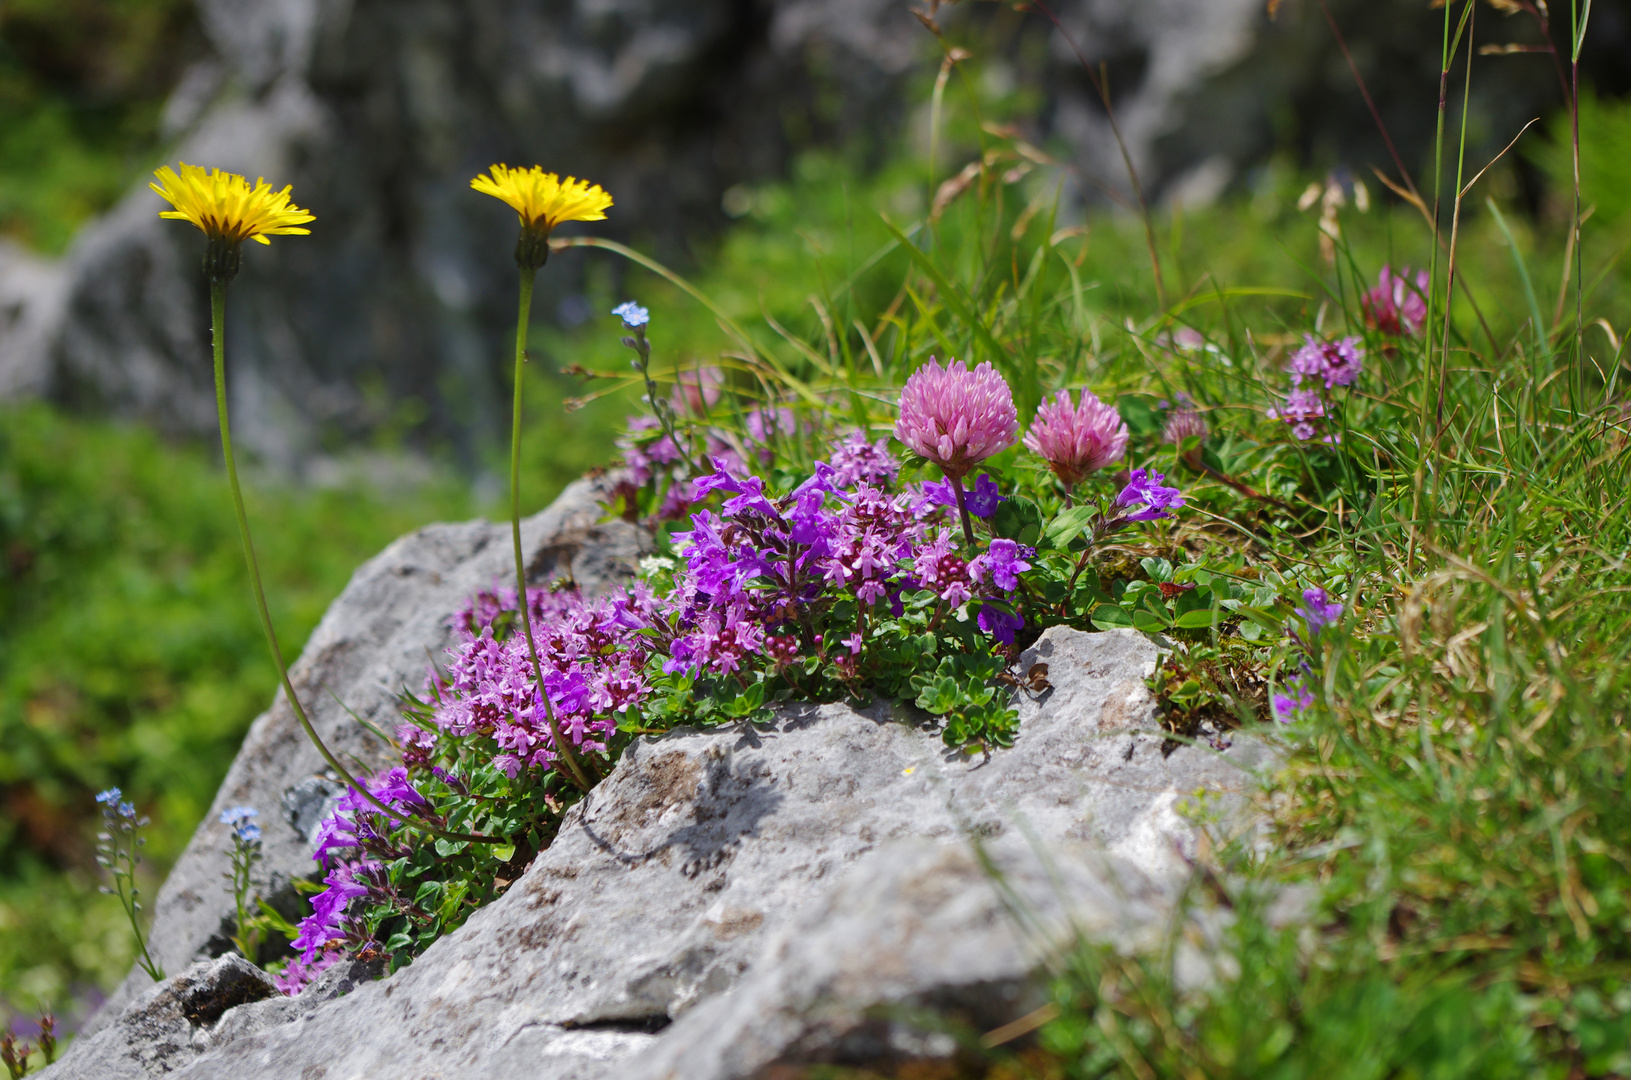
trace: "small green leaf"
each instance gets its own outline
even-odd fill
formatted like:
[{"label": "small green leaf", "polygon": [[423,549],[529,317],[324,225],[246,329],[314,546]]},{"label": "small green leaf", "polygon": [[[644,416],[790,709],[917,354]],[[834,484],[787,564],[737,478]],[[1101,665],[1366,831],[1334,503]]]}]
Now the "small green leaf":
[{"label": "small green leaf", "polygon": [[1047,525],[1043,535],[1046,542],[1052,546],[1064,547],[1083,533],[1097,512],[1095,508],[1086,506],[1077,506],[1060,512]]},{"label": "small green leaf", "polygon": [[1151,399],[1144,395],[1123,395],[1116,400],[1117,410],[1135,436],[1152,436],[1158,434],[1163,429],[1164,421],[1154,407]]},{"label": "small green leaf", "polygon": [[515,848],[513,844],[506,844],[504,845],[493,845],[490,850],[493,858],[499,862],[509,862],[514,856]]},{"label": "small green leaf", "polygon": [[1014,495],[999,503],[992,517],[993,529],[997,536],[1014,540],[1019,543],[1034,546],[1040,538],[1043,523],[1040,509],[1030,500]]},{"label": "small green leaf", "polygon": [[1091,619],[1094,626],[1102,630],[1118,628],[1131,628],[1134,624],[1133,617],[1122,607],[1111,604],[1102,604],[1093,611]]},{"label": "small green leaf", "polygon": [[1144,608],[1137,608],[1132,613],[1132,621],[1135,628],[1146,633],[1160,633],[1167,629],[1166,623]]},{"label": "small green leaf", "polygon": [[435,842],[435,849],[438,854],[444,857],[460,854],[468,848],[468,842],[451,840],[439,837]]},{"label": "small green leaf", "polygon": [[408,948],[413,942],[411,935],[406,932],[398,932],[390,937],[383,947],[387,953],[393,953]]},{"label": "small green leaf", "polygon": [[1178,615],[1172,624],[1176,627],[1186,629],[1196,629],[1212,627],[1218,624],[1216,613],[1210,608],[1201,608],[1187,611]]}]

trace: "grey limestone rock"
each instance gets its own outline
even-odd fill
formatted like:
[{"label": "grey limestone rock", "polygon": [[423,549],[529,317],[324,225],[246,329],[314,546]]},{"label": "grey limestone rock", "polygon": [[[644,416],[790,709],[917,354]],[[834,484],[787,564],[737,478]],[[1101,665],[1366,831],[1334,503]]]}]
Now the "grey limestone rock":
[{"label": "grey limestone rock", "polygon": [[60,332],[68,282],[65,271],[59,263],[32,254],[7,241],[0,239],[0,401],[42,397],[50,389],[49,346]]},{"label": "grey limestone rock", "polygon": [[39,1075],[56,1080],[141,1080],[170,1073],[194,1059],[207,1040],[208,1033],[228,1012],[250,1003],[280,996],[268,974],[234,953],[212,961],[201,961],[143,992],[115,1021],[93,1035],[79,1037],[71,1046],[61,1061]]},{"label": "grey limestone rock", "polygon": [[[321,736],[335,753],[377,766],[386,763],[388,751],[353,715],[387,732],[397,727],[399,693],[421,688],[428,664],[452,642],[448,619],[478,591],[514,578],[509,525],[480,521],[429,526],[399,539],[359,569],[324,617],[291,670],[291,679]],[[216,820],[226,806],[249,805],[260,808],[264,858],[258,870],[270,883],[262,895],[293,910],[291,879],[312,874],[310,834],[326,802],[340,788],[306,738],[280,692],[269,710],[255,721],[212,806],[154,900],[151,948],[161,967],[170,972],[227,950],[235,912],[228,875],[228,828]],[[600,522],[602,480],[585,479],[572,484],[552,506],[523,522],[523,541],[531,581],[570,576],[591,593],[602,591],[631,573],[648,540],[641,530],[622,521]],[[91,1034],[114,1018],[151,981],[137,968],[86,1028]]]},{"label": "grey limestone rock", "polygon": [[[862,1015],[876,1000],[956,1003],[994,1016],[1017,1008],[1035,959],[969,852],[970,837],[989,847],[1051,927],[1067,916],[1131,943],[1161,923],[1197,835],[1179,804],[1202,788],[1238,805],[1274,756],[1264,744],[1242,738],[1222,754],[1187,746],[1165,756],[1145,680],[1159,656],[1155,644],[1130,630],[1091,635],[1056,627],[1021,662],[1047,662],[1052,689],[1025,703],[1016,745],[982,757],[947,751],[936,732],[899,707],[791,706],[765,726],[678,731],[632,744],[610,776],[569,814],[556,840],[503,896],[408,967],[299,1019],[238,1039],[196,1060],[182,1075],[195,1078],[326,1075],[654,1076],[657,1062],[678,1077],[735,1076],[796,1051],[840,1056],[908,1035],[878,1028]],[[1065,868],[1063,893],[1048,900],[1034,845]],[[872,1001],[823,1005],[827,995],[870,980],[879,987]],[[814,942],[854,939],[850,952],[828,955]],[[750,1010],[748,985],[764,988],[761,1019]],[[881,967],[866,972],[867,941]]]}]

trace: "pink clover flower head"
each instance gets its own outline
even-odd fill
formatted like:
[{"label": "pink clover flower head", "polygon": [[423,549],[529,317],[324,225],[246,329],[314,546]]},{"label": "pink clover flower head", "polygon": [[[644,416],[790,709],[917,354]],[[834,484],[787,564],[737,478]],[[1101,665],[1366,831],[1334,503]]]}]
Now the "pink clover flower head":
[{"label": "pink clover flower head", "polygon": [[1377,286],[1361,297],[1361,307],[1367,324],[1386,334],[1397,336],[1413,336],[1421,333],[1427,312],[1425,296],[1429,287],[1428,271],[1417,271],[1412,278],[1410,267],[1401,267],[1397,273],[1388,265],[1384,265],[1379,273]]},{"label": "pink clover flower head", "polygon": [[1290,392],[1284,404],[1278,409],[1267,410],[1267,417],[1272,420],[1278,419],[1290,426],[1295,437],[1304,442],[1315,438],[1319,430],[1316,424],[1326,416],[1323,400],[1317,390],[1298,389]]},{"label": "pink clover flower head", "polygon": [[1018,417],[1009,386],[988,362],[970,372],[962,362],[954,360],[944,369],[933,358],[909,377],[901,394],[900,415],[895,426],[895,437],[922,458],[940,466],[947,476],[960,481],[977,463],[1013,445],[1018,435]]},{"label": "pink clover flower head", "polygon": [[1078,406],[1072,406],[1068,391],[1059,390],[1051,402],[1044,400],[1023,442],[1026,447],[1047,461],[1051,470],[1066,486],[1073,486],[1089,474],[1123,458],[1130,432],[1115,408],[1084,389]]},{"label": "pink clover flower head", "polygon": [[1164,475],[1157,472],[1137,468],[1131,472],[1128,483],[1116,497],[1115,506],[1129,512],[1124,515],[1126,521],[1133,522],[1157,520],[1172,517],[1170,510],[1183,507],[1185,503],[1179,488],[1162,486]]},{"label": "pink clover flower head", "polygon": [[1300,385],[1304,377],[1321,380],[1328,389],[1337,386],[1349,386],[1359,377],[1365,352],[1359,338],[1351,336],[1335,341],[1318,340],[1312,335],[1305,335],[1305,344],[1293,355],[1290,365],[1292,385]]},{"label": "pink clover flower head", "polygon": [[1168,416],[1162,431],[1162,443],[1181,447],[1188,438],[1197,437],[1203,444],[1209,435],[1209,428],[1202,414],[1192,409],[1180,407],[1173,410]]}]

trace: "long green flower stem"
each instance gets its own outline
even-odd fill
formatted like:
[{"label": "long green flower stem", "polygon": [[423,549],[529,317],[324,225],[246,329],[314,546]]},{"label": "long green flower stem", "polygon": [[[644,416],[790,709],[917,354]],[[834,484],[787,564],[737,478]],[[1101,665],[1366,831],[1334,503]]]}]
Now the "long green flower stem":
[{"label": "long green flower stem", "polygon": [[546,721],[557,752],[577,785],[586,793],[592,786],[572,749],[562,735],[545,684],[530,618],[520,526],[520,449],[525,349],[536,270],[523,265],[520,269],[520,291],[515,353],[514,394],[511,457],[511,525],[516,572],[518,605],[531,660],[534,668],[538,695],[544,706]]},{"label": "long green flower stem", "polygon": [[257,609],[268,645],[279,674],[286,699],[307,736],[326,762],[354,790],[388,816],[414,828],[449,839],[481,843],[502,843],[499,838],[448,831],[413,819],[401,810],[392,808],[380,800],[341,763],[320,738],[295,693],[275,634],[249,529],[231,442],[225,383],[224,341],[226,282],[212,280],[210,285],[214,375],[223,453],[238,524]]}]

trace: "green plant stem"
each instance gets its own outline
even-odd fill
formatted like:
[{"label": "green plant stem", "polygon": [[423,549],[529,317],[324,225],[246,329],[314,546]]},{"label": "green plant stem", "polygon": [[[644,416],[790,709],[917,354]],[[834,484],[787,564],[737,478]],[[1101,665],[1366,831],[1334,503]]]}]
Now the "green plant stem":
[{"label": "green plant stem", "polygon": [[498,843],[495,838],[449,831],[410,819],[405,812],[388,806],[380,800],[344,766],[320,738],[296,695],[271,621],[249,528],[232,446],[227,405],[224,362],[224,338],[226,283],[212,280],[210,287],[214,375],[223,454],[245,557],[260,621],[287,700],[303,730],[328,765],[356,792],[392,819],[444,838],[482,843]]},{"label": "green plant stem", "polygon": [[165,977],[164,971],[151,957],[136,916],[134,876],[134,860],[130,860],[128,867],[128,878],[130,885],[130,896],[125,895],[125,877],[115,872],[115,877],[119,897],[130,921],[135,939],[141,952],[140,964],[155,982],[162,981]]},{"label": "green plant stem", "polygon": [[960,476],[948,474],[948,478],[952,485],[967,544],[970,550],[974,549],[975,543],[969,511],[966,506],[966,500]]},{"label": "green plant stem", "polygon": [[520,447],[523,405],[523,383],[526,341],[536,270],[523,266],[520,270],[520,294],[516,333],[511,458],[510,463],[512,536],[516,573],[518,605],[530,656],[534,669],[539,698],[543,702],[546,720],[554,745],[575,783],[586,793],[592,786],[576,756],[562,735],[546,688],[530,619],[520,525]]}]

